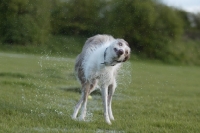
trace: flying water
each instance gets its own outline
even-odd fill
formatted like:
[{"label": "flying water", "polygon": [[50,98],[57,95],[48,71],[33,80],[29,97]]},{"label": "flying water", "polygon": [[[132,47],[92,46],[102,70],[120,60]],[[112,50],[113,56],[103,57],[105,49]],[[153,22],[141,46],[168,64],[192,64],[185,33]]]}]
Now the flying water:
[{"label": "flying water", "polygon": [[[39,115],[37,116],[40,117],[46,117],[52,113],[55,115],[64,117],[66,116],[70,118],[73,111],[73,109],[77,101],[76,100],[78,99],[74,99],[60,98],[60,97],[56,91],[58,91],[59,86],[61,89],[64,85],[65,87],[66,88],[72,86],[79,86],[78,82],[74,79],[70,84],[61,83],[60,80],[71,80],[73,71],[73,64],[75,59],[67,58],[51,57],[47,55],[39,57],[37,62],[40,69],[36,72],[39,73],[39,77],[34,77],[28,81],[34,85],[31,88],[33,94],[26,94],[24,89],[21,90],[22,93],[21,98],[24,105],[34,104],[35,105],[30,107],[30,113]],[[132,77],[131,72],[132,67],[130,62],[125,62],[119,70],[117,78],[117,82],[118,86],[116,90],[114,100],[117,100],[125,97],[125,96],[122,91],[129,88],[132,81]],[[97,94],[93,94],[92,96],[92,100],[88,100],[88,110],[86,116],[86,122],[90,122],[95,120],[99,118],[97,116],[93,117],[94,113],[97,111],[102,111],[103,109],[101,97],[101,95]],[[63,75],[63,71],[66,75],[64,78],[59,75]],[[66,71],[64,70],[68,68],[70,68],[71,69]],[[42,100],[44,99],[49,99],[46,101]],[[81,95],[78,92],[77,95]],[[52,91],[47,91],[50,89]]]},{"label": "flying water", "polygon": [[[123,63],[121,68],[120,69],[118,73],[117,79],[117,83],[118,85],[116,91],[116,95],[120,95],[123,96],[123,95],[122,91],[127,89],[131,87],[130,86],[132,82],[132,72],[131,74],[132,70],[132,67],[131,62],[126,62],[124,63]],[[118,98],[120,98],[119,96]]]}]

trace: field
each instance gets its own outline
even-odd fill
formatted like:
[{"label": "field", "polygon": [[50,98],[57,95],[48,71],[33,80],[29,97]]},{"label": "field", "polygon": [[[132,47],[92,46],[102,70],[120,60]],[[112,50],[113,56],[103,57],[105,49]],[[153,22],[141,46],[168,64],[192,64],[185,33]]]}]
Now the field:
[{"label": "field", "polygon": [[103,108],[100,94],[97,90],[88,102],[88,110],[87,117],[85,122],[75,121],[70,118],[74,107],[80,96],[80,87],[73,74],[73,70],[74,58],[63,58],[25,54],[14,54],[0,52],[0,132],[9,132],[13,133],[30,132],[36,133],[77,132],[118,133],[132,132],[151,133],[165,133],[196,133],[200,131],[200,67],[190,66],[177,66],[133,60],[124,64],[123,70],[119,72],[120,78],[118,78],[118,86],[113,99],[113,111],[115,118],[111,126],[107,125],[104,121],[103,112]]}]

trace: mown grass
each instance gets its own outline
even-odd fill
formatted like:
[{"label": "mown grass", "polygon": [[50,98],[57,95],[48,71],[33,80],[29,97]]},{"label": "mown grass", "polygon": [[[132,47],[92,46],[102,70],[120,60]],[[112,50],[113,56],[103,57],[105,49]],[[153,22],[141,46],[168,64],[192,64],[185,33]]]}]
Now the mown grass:
[{"label": "mown grass", "polygon": [[200,91],[199,86],[200,68],[193,66],[175,66],[135,61],[127,62],[124,66],[123,71],[120,71],[120,78],[118,78],[118,87],[113,99],[113,111],[115,119],[111,126],[107,125],[104,121],[101,97],[98,92],[92,95],[93,99],[88,101],[88,110],[86,122],[75,121],[70,118],[74,107],[80,96],[78,82],[74,79],[73,70],[74,58],[60,58],[45,56],[39,56],[24,54],[20,54],[0,53],[0,132],[44,132],[48,133],[63,132],[123,132],[151,132],[155,133],[166,132],[174,133],[181,132],[187,132],[191,133],[200,131]]}]

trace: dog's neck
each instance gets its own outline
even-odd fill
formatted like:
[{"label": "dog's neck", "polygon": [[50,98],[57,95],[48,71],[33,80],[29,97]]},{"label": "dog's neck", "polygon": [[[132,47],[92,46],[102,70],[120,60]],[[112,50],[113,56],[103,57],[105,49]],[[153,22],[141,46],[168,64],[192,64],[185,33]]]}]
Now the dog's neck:
[{"label": "dog's neck", "polygon": [[114,66],[119,63],[121,63],[121,61],[115,61],[115,60],[112,62],[111,63],[107,62],[106,61],[106,54],[108,47],[107,47],[104,52],[104,62],[100,64],[104,64],[106,66]]}]

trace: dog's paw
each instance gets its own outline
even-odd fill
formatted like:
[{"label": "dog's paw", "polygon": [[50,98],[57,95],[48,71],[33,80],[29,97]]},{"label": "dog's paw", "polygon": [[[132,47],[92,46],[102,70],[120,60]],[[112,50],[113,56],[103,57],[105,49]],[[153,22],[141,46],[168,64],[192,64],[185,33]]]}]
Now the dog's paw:
[{"label": "dog's paw", "polygon": [[72,120],[77,121],[77,118],[72,117],[71,116]]},{"label": "dog's paw", "polygon": [[108,125],[112,125],[111,121],[110,120],[106,120],[106,122]]},{"label": "dog's paw", "polygon": [[106,116],[105,120],[107,124],[111,125],[112,124],[108,116],[107,118]]},{"label": "dog's paw", "polygon": [[71,116],[72,120],[77,120],[77,117],[75,116]]},{"label": "dog's paw", "polygon": [[110,120],[112,120],[113,122],[114,118],[112,111],[109,111],[109,116]]},{"label": "dog's paw", "polygon": [[113,116],[110,116],[110,120],[114,121],[115,120]]},{"label": "dog's paw", "polygon": [[84,116],[80,116],[79,119],[79,121],[85,121],[85,117]]}]

